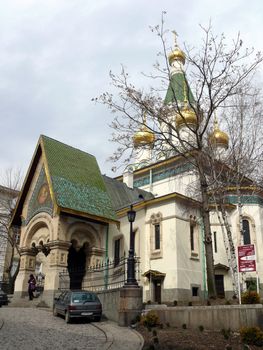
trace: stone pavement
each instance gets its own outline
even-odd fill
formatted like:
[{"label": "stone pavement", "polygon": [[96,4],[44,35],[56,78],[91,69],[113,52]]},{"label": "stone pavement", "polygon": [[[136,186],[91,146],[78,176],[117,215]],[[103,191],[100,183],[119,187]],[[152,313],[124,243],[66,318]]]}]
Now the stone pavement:
[{"label": "stone pavement", "polygon": [[64,350],[123,350],[141,350],[143,345],[143,339],[137,332],[131,329],[117,326],[115,322],[103,321],[98,323],[90,322],[76,321],[67,325],[62,317],[54,317],[50,309],[6,307],[4,306],[0,308],[0,349],[3,350],[43,350],[47,349]]}]

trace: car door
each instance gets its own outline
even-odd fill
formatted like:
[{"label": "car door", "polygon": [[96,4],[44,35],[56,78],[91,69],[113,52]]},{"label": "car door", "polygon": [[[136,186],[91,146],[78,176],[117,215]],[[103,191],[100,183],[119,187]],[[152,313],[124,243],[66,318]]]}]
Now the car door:
[{"label": "car door", "polygon": [[58,298],[56,301],[55,306],[56,304],[56,309],[59,314],[64,314],[64,300],[66,293],[67,292],[63,292]]}]

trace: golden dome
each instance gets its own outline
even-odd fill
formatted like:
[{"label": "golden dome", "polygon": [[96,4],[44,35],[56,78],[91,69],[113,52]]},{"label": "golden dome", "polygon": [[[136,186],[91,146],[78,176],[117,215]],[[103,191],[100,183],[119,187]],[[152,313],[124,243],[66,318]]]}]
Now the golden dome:
[{"label": "golden dome", "polygon": [[215,121],[214,130],[210,135],[209,137],[209,141],[211,145],[216,146],[221,146],[225,148],[228,148],[229,144],[229,136],[224,132],[219,129],[217,121]]},{"label": "golden dome", "polygon": [[191,126],[189,127],[197,126],[198,122],[198,120],[196,114],[194,110],[188,107],[186,107],[181,111],[180,115],[179,112],[176,116],[176,124],[177,128],[179,128],[184,125]]},{"label": "golden dome", "polygon": [[186,58],[185,54],[182,50],[177,47],[176,49],[171,52],[168,56],[169,62],[171,66],[172,64],[172,62],[176,60],[180,61],[181,62],[183,63],[181,64],[185,64],[185,58]]},{"label": "golden dome", "polygon": [[135,147],[144,146],[144,145],[153,144],[155,141],[155,135],[150,129],[145,126],[143,126],[139,131],[134,134],[133,138],[133,142]]}]

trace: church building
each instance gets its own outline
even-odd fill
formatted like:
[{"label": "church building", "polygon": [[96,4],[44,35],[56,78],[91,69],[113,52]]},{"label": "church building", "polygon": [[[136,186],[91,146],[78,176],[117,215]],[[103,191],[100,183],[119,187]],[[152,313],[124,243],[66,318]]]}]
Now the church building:
[{"label": "church building", "polygon": [[[60,289],[63,272],[68,275],[70,288],[85,288],[84,279],[89,278],[91,288],[95,273],[94,266],[98,268],[109,261],[113,261],[113,274],[117,275],[121,265],[121,259],[128,255],[130,240],[130,224],[127,218],[127,212],[132,204],[136,214],[133,229],[135,244],[135,257],[141,261],[137,273],[138,284],[143,288],[143,302],[169,303],[184,301],[198,301],[203,299],[207,294],[206,261],[204,243],[204,233],[200,209],[200,199],[193,189],[193,184],[198,181],[198,176],[191,163],[183,156],[167,152],[153,161],[152,154],[156,135],[144,125],[133,137],[134,146],[137,151],[137,158],[125,170],[122,176],[112,178],[102,175],[94,156],[43,135],[40,137],[30,164],[12,220],[11,226],[21,228],[20,244],[21,262],[15,285],[15,295],[22,297],[26,294],[28,277],[31,273],[44,276],[43,285],[43,297],[49,305],[55,293]],[[260,284],[263,277],[263,259],[262,250],[263,228],[262,224],[263,192],[259,188],[252,192],[245,186],[242,190],[243,238],[241,232],[236,192],[230,188],[227,194],[228,199],[226,209],[233,235],[233,240],[236,247],[242,243],[255,245],[257,272],[248,272],[240,277],[245,287],[256,285],[256,276]],[[191,134],[185,125],[195,125],[198,121],[190,106],[195,101],[192,92],[185,93],[186,79],[184,71],[185,54],[178,46],[169,56],[172,74],[170,84],[164,102],[169,105],[175,97],[183,112],[174,119],[177,126],[184,138],[191,142]],[[210,213],[216,287],[218,296],[230,298],[234,295],[227,251],[221,225],[212,205]],[[214,128],[209,141],[222,153],[228,146],[228,135],[219,129],[216,121]]]}]

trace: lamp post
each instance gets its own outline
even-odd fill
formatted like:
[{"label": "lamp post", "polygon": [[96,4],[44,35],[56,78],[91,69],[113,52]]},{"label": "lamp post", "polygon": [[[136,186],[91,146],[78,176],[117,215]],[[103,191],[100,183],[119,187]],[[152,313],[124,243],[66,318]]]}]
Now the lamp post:
[{"label": "lamp post", "polygon": [[133,224],[134,220],[135,222],[136,213],[133,209],[133,207],[131,204],[130,209],[127,213],[128,220],[130,223],[130,245],[128,258],[127,263],[127,282],[124,284],[127,286],[138,286],[137,279],[136,281],[135,274],[135,267],[134,248],[134,241]]}]

